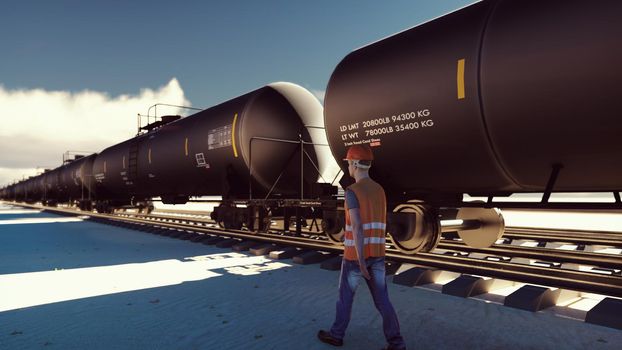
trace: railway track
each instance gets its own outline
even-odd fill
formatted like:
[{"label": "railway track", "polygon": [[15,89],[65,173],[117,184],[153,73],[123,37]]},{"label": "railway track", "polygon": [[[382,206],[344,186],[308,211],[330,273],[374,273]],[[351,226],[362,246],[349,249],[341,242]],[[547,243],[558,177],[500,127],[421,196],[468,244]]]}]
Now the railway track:
[{"label": "railway track", "polygon": [[[508,260],[516,257],[536,260],[543,265],[548,264],[552,267],[559,267],[563,264],[571,263],[575,264],[594,265],[598,268],[606,268],[595,271],[599,273],[608,273],[620,275],[620,268],[622,268],[622,255],[617,255],[602,253],[587,252],[579,250],[566,250],[537,247],[513,246],[509,244],[496,244],[489,248],[474,248],[449,239],[443,239],[436,248],[446,250],[460,252],[484,254],[484,259],[493,260]],[[545,236],[545,240],[539,240],[538,230],[512,229],[515,239],[533,239],[539,242],[553,241],[557,242],[562,241],[567,242],[562,231],[552,230],[540,230],[540,234]],[[581,234],[577,231],[570,240],[572,243],[585,245],[596,245],[614,241],[618,244],[611,245],[622,245],[622,235],[612,234],[599,232],[592,237],[579,238]],[[193,225],[198,224],[216,226],[213,221],[197,219],[189,217],[180,217],[161,215],[130,214],[130,216],[156,221],[168,221],[186,223]],[[307,231],[306,235],[317,235],[321,233]],[[529,236],[521,235],[521,232],[530,232]],[[611,236],[605,242],[603,236]],[[558,238],[553,240],[552,235]],[[613,237],[617,236],[617,242]]]},{"label": "railway track", "polygon": [[[622,277],[619,270],[622,265],[622,255],[605,254],[534,247],[511,246],[507,244],[497,244],[489,248],[473,248],[452,240],[443,239],[435,251],[413,255],[405,255],[392,248],[387,248],[387,259],[401,263],[407,263],[430,268],[526,283],[619,297],[622,297]],[[95,221],[112,223],[140,230],[157,233],[163,232],[195,241],[200,241],[217,236],[241,240],[247,240],[284,246],[292,246],[304,249],[321,251],[336,256],[342,252],[342,248],[331,243],[317,232],[306,232],[301,236],[291,236],[280,230],[273,233],[253,233],[241,230],[226,230],[219,228],[212,220],[164,215],[130,214],[118,214],[112,215],[93,213],[86,213],[70,209],[41,207],[33,205],[23,205],[33,208],[69,215],[87,215]],[[530,237],[537,240],[539,236],[535,229],[512,229],[507,230],[518,239],[526,239]],[[590,238],[581,239],[579,232],[574,232],[571,238],[578,241],[603,243],[603,235],[609,235],[607,242],[613,241],[615,234],[603,233]],[[568,242],[562,232],[550,232],[546,231],[541,233],[545,240]],[[578,264],[596,265],[596,269],[586,270],[564,268],[567,263]],[[536,264],[517,263],[519,258],[536,260]]]},{"label": "railway track", "polygon": [[[618,256],[614,256],[606,254],[577,251],[514,246],[508,245],[495,245],[489,248],[475,248],[467,246],[462,243],[454,242],[441,241],[437,248],[472,253],[486,254],[489,261],[498,258],[522,258],[539,260],[543,264],[547,262],[554,263],[551,267],[562,267],[557,264],[571,263],[576,264],[593,265],[611,269],[615,271],[622,268],[622,255]],[[617,272],[613,274],[621,274]]]},{"label": "railway track", "polygon": [[502,237],[512,239],[536,240],[540,242],[561,242],[582,245],[599,245],[612,246],[622,248],[622,233],[616,233],[597,231],[561,230],[507,227]]},{"label": "railway track", "polygon": [[[602,274],[594,272],[521,264],[510,261],[472,258],[468,256],[432,253],[419,253],[412,256],[403,254],[394,249],[387,249],[386,258],[396,262],[413,264],[456,272],[483,276],[520,282],[615,296],[622,297],[622,276],[614,274]],[[200,234],[226,236],[232,238],[277,244],[283,246],[295,246],[300,248],[317,250],[332,253],[336,255],[342,252],[342,248],[320,238],[297,237],[271,234],[251,233],[244,231],[235,231],[204,227],[194,224],[186,224],[160,222],[156,224],[164,228],[192,231]],[[144,219],[124,218],[119,220],[129,220],[137,224],[146,224]]]},{"label": "railway track", "polygon": [[[605,245],[622,247],[622,232],[591,231],[532,228],[514,227],[507,226],[502,237],[506,238],[515,239],[536,240],[540,242],[561,242],[588,245]],[[194,221],[198,222],[215,223],[209,217],[209,213],[192,211],[175,212],[175,211],[168,210],[157,214],[125,213],[119,215],[128,215],[146,218],[165,220]],[[206,217],[202,220],[198,217]]]},{"label": "railway track", "polygon": [[[538,245],[543,245],[543,243],[552,242],[577,245],[577,250],[583,250],[587,246],[594,246],[601,245],[622,248],[622,233],[595,232],[589,231],[572,231],[545,229],[535,229],[507,227],[503,235],[504,239],[533,241],[538,243]],[[154,214],[137,214],[125,213],[121,215],[143,218],[147,220],[160,221],[183,222],[217,225],[212,219],[203,219],[197,218],[198,212],[191,216],[160,215]],[[308,234],[322,234],[322,233],[310,231],[302,231]],[[442,242],[456,242],[451,239],[443,238]]]}]

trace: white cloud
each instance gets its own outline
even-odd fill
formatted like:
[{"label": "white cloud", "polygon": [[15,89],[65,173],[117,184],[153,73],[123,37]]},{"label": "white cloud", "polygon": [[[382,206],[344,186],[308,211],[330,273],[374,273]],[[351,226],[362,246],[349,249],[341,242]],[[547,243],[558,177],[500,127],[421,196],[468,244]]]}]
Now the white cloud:
[{"label": "white cloud", "polygon": [[[9,90],[0,85],[0,188],[16,179],[35,174],[36,166],[55,167],[60,165],[63,153],[68,150],[90,151],[98,152],[107,147],[133,137],[136,132],[136,113],[146,114],[148,107],[156,103],[164,103],[189,106],[190,102],[186,100],[184,93],[177,79],[173,78],[165,85],[155,89],[143,88],[136,94],[113,96],[103,92],[85,90],[81,92],[47,91],[42,89],[18,90]],[[158,115],[167,114],[187,114],[186,111],[179,111],[175,108],[158,107]]]},{"label": "white cloud", "polygon": [[0,189],[15,180],[21,180],[30,176],[34,176],[41,172],[44,169],[28,168],[10,168],[0,167]]}]

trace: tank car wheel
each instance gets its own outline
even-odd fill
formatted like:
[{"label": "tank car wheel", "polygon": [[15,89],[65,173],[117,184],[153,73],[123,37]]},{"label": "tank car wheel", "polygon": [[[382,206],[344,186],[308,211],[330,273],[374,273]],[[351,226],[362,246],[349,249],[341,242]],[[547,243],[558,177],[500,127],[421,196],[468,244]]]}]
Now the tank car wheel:
[{"label": "tank car wheel", "polygon": [[271,218],[270,216],[266,216],[259,222],[259,226],[256,230],[255,232],[260,233],[269,233],[269,232],[271,225]]},{"label": "tank car wheel", "polygon": [[270,208],[261,206],[249,206],[248,209],[246,226],[251,233],[266,233],[269,231],[271,223],[271,212]]},{"label": "tank car wheel", "polygon": [[504,219],[499,209],[495,208],[474,208],[466,207],[459,209],[456,219],[463,220],[479,220],[481,223],[479,228],[470,230],[458,230],[457,233],[466,245],[477,248],[486,248],[492,246],[503,235],[505,227]]},{"label": "tank car wheel", "polygon": [[262,219],[260,224],[259,231],[259,232],[264,233],[268,233],[270,230],[272,223],[272,210],[268,208],[267,207],[265,214]]},{"label": "tank car wheel", "polygon": [[394,209],[394,213],[407,213],[410,215],[392,215],[392,219],[387,230],[390,238],[395,247],[403,253],[411,255],[420,252],[428,252],[435,248],[441,237],[441,230],[440,221],[434,209],[422,204],[409,204],[401,204]]},{"label": "tank car wheel", "polygon": [[213,211],[209,216],[218,223],[219,227],[226,229],[240,230],[243,226],[246,220],[244,216],[234,205],[221,203],[218,207],[215,207]]},{"label": "tank car wheel", "polygon": [[235,230],[241,230],[242,226],[243,226],[243,222],[235,219],[234,217],[233,219],[224,221],[224,228],[228,230],[230,229]]},{"label": "tank car wheel", "polygon": [[343,237],[345,233],[344,229],[344,220],[342,216],[336,215],[326,215],[326,212],[322,220],[321,227],[330,242],[336,245],[341,246],[343,245]]},{"label": "tank car wheel", "polygon": [[324,232],[328,238],[330,242],[334,244],[339,246],[343,245],[343,237],[345,233],[345,231],[344,230],[334,231],[327,231],[325,230]]},{"label": "tank car wheel", "polygon": [[114,210],[107,202],[97,202],[96,205],[96,210],[98,213],[107,214],[111,214],[115,211]]}]

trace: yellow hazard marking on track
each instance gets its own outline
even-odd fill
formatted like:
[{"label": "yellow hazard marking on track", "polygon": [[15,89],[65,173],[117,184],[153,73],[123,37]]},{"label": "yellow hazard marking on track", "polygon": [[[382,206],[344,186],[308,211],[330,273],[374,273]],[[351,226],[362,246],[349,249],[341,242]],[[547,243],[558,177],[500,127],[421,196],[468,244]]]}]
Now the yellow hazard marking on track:
[{"label": "yellow hazard marking on track", "polygon": [[188,139],[186,136],[185,141],[185,156],[188,156]]},{"label": "yellow hazard marking on track", "polygon": [[148,153],[148,161],[150,165],[152,161],[152,155],[151,148],[149,148]]},{"label": "yellow hazard marking on track", "polygon": [[233,149],[234,155],[234,157],[238,157],[237,149],[235,141],[235,131],[238,114],[236,113],[234,116],[231,133],[231,141]]},{"label": "yellow hazard marking on track", "polygon": [[464,99],[465,97],[465,59],[461,59],[457,61],[457,98],[460,99]]}]

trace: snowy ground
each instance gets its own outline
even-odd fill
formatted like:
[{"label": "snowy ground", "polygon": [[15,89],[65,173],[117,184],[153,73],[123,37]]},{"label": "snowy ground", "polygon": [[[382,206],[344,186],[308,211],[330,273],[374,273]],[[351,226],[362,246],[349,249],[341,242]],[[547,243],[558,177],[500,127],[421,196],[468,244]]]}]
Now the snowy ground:
[{"label": "snowy ground", "polygon": [[[189,242],[34,211],[16,210],[0,205],[0,349],[332,349],[314,338],[318,329],[329,327],[333,319],[337,290],[338,273],[320,269],[318,265],[303,266],[293,264],[290,260],[278,261]],[[409,288],[389,283],[389,291],[400,320],[403,334],[410,349],[619,349],[622,342],[622,331],[593,325],[544,313],[531,313],[477,300],[457,298],[420,288]],[[360,287],[344,349],[380,349],[384,344],[380,318],[365,287]]]}]

